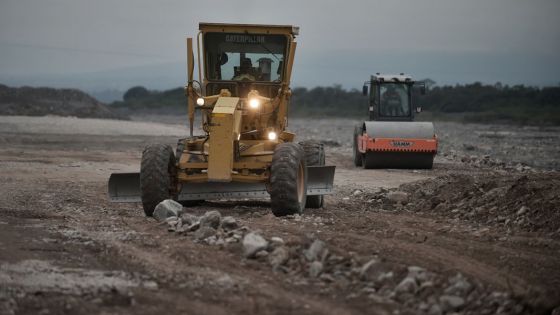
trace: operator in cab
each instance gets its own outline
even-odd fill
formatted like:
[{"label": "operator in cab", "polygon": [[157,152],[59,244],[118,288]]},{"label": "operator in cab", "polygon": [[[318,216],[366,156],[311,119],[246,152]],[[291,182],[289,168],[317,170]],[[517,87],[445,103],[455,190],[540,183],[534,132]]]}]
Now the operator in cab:
[{"label": "operator in cab", "polygon": [[252,66],[252,62],[250,58],[242,58],[238,73],[232,79],[232,80],[239,81],[255,81],[256,79],[254,74],[254,70]]},{"label": "operator in cab", "polygon": [[407,113],[403,110],[403,105],[402,94],[396,89],[403,87],[397,86],[389,85],[386,91],[382,94],[381,99],[381,105],[382,103],[381,111],[384,116],[403,116]]}]

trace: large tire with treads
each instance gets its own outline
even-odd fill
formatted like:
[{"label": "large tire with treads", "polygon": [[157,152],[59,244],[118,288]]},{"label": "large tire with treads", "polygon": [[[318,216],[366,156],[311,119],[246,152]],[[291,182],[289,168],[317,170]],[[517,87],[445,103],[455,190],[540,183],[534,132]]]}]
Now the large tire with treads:
[{"label": "large tire with treads", "polygon": [[358,136],[362,134],[362,130],[361,126],[357,125],[354,129],[353,138],[353,161],[355,166],[358,167],[362,166],[363,160],[362,154],[358,149]]},{"label": "large tire with treads", "polygon": [[[303,148],[305,156],[306,166],[325,166],[325,153],[323,144],[319,142],[315,141],[305,141],[298,144]],[[307,196],[305,208],[322,208],[324,201],[323,195],[315,195],[311,196]]]},{"label": "large tire with treads", "polygon": [[141,199],[146,216],[152,216],[155,208],[160,202],[166,199],[174,199],[177,194],[177,176],[175,156],[172,148],[168,145],[153,144],[147,146],[143,151],[142,156],[140,174],[140,179]]},{"label": "large tire with treads", "polygon": [[276,146],[271,165],[269,188],[269,192],[271,197],[271,206],[273,214],[277,216],[282,216],[301,213],[305,207],[307,187],[307,175],[304,151],[300,145],[296,143],[283,143]]}]

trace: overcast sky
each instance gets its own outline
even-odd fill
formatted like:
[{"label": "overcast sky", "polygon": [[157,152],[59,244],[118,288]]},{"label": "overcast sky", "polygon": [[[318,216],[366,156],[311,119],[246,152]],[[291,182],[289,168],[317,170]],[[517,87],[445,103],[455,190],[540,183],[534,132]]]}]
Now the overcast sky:
[{"label": "overcast sky", "polygon": [[510,84],[557,85],[560,81],[560,0],[554,0],[446,0],[324,1],[285,0],[281,1],[249,0],[164,1],[142,0],[0,0],[0,80],[41,78],[47,86],[49,77],[80,77],[106,75],[107,87],[116,73],[135,73],[141,83],[157,88],[180,86],[184,84],[185,37],[197,34],[198,22],[218,22],[292,24],[300,26],[293,81],[295,85],[309,86],[341,84],[345,87],[359,87],[374,72],[407,72],[418,78],[431,78],[442,85],[478,81],[488,83],[501,82]]}]

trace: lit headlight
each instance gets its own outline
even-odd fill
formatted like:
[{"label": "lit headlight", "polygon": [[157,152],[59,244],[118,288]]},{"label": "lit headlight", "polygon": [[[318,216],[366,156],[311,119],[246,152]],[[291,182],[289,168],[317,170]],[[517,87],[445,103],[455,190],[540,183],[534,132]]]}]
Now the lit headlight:
[{"label": "lit headlight", "polygon": [[260,100],[256,98],[253,98],[249,100],[249,107],[252,109],[257,109],[260,105]]},{"label": "lit headlight", "polygon": [[205,105],[203,104],[205,103],[204,98],[198,98],[196,102],[197,102],[197,105],[201,106]]},{"label": "lit headlight", "polygon": [[272,131],[268,133],[268,139],[271,140],[276,140],[277,136],[276,132]]}]

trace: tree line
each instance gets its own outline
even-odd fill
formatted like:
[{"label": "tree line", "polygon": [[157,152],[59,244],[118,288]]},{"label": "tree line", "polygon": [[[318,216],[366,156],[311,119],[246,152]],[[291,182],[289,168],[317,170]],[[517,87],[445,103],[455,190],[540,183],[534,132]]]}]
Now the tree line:
[{"label": "tree line", "polygon": [[[419,90],[414,89],[413,101],[425,111],[431,112],[436,117],[443,118],[460,115],[462,120],[474,122],[491,122],[500,121],[524,124],[549,124],[560,125],[560,86],[539,88],[521,85],[510,86],[499,83],[491,85],[476,82],[471,84],[438,86],[430,79],[425,80],[428,87],[426,95],[420,95]],[[339,84],[327,87],[317,87],[309,89],[304,87],[293,87],[290,114],[294,116],[353,117],[367,117],[368,98],[363,96],[361,90],[355,89],[344,89]],[[112,103],[113,106],[150,109],[170,107],[180,108],[187,106],[183,88],[178,88],[165,91],[150,91],[142,87],[135,87],[130,89],[124,94],[123,101]]]}]

